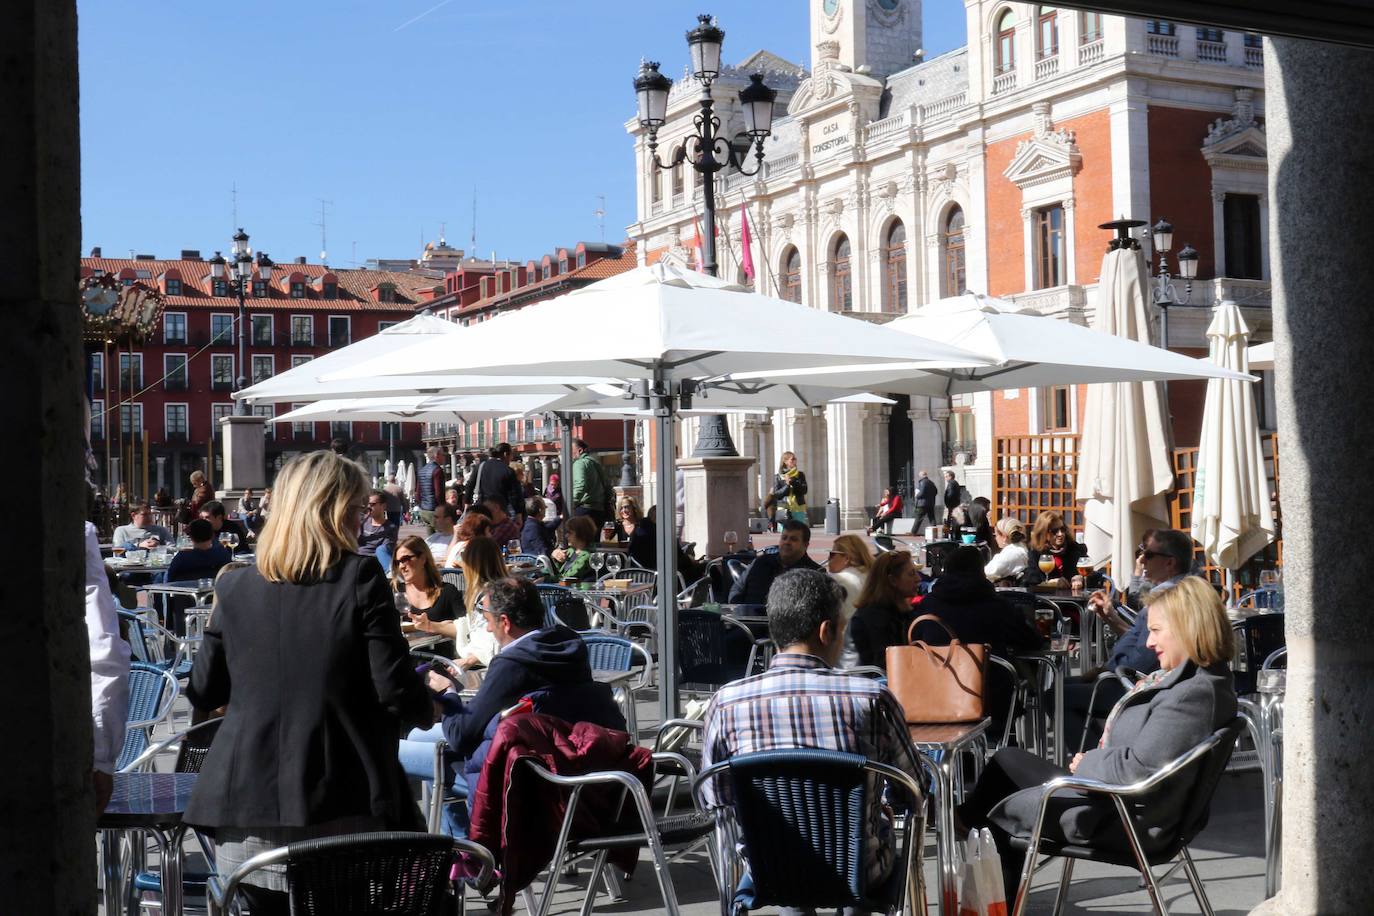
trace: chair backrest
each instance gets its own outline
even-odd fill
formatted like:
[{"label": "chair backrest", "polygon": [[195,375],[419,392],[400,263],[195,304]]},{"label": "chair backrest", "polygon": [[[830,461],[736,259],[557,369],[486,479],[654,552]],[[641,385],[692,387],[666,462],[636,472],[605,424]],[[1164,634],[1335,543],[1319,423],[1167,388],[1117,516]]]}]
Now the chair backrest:
[{"label": "chair backrest", "polygon": [[1004,589],[997,589],[997,595],[1015,607],[1033,628],[1035,624],[1035,611],[1039,604],[1039,597],[1032,593],[1018,589]]},{"label": "chair backrest", "polygon": [[712,611],[686,609],[678,611],[678,667],[680,681],[684,687],[716,687],[745,676],[753,643],[737,628],[727,628],[723,615]]},{"label": "chair backrest", "polygon": [[545,610],[545,627],[552,626],[560,623],[579,630],[589,628],[589,617],[585,601],[576,591],[562,586],[547,584],[540,584],[536,587]]},{"label": "chair backrest", "polygon": [[1237,637],[1237,653],[1233,661],[1236,692],[1239,696],[1256,692],[1256,673],[1263,667],[1265,660],[1278,649],[1286,645],[1283,614],[1262,614],[1247,618],[1234,626]]},{"label": "chair backrest", "polygon": [[389,916],[430,916],[450,912],[447,890],[454,857],[453,839],[442,834],[389,833],[367,833],[290,843],[285,863],[292,916],[371,916],[385,912]]},{"label": "chair backrest", "polygon": [[684,601],[689,608],[697,608],[706,602],[710,596],[712,585],[709,577],[703,577],[680,591],[677,596],[680,606]]},{"label": "chair backrest", "polygon": [[598,584],[609,580],[622,579],[629,580],[637,585],[647,583],[656,587],[657,583],[657,571],[637,567],[624,567],[619,572],[603,574],[598,580]]},{"label": "chair backrest", "polygon": [[[866,759],[860,755],[816,749],[787,749],[734,756],[727,767],[735,817],[747,855],[753,888],[751,899],[736,898],[746,906],[871,907],[876,893],[886,890],[867,886],[864,840],[870,821],[870,807],[880,802],[871,792]],[[896,903],[898,898],[879,901],[885,908]]]},{"label": "chair backrest", "polygon": [[126,730],[124,743],[115,764],[116,769],[121,769],[140,755],[150,745],[151,725],[165,716],[178,690],[175,678],[161,667],[143,662],[137,661],[131,663],[128,681],[129,701],[126,722],[129,726]]},{"label": "chair backrest", "polygon": [[634,667],[635,661],[634,645],[630,640],[611,635],[592,632],[580,634],[588,650],[590,665],[593,670],[616,671],[629,671]]},{"label": "chair backrest", "polygon": [[731,586],[731,582],[723,560],[719,559],[713,559],[707,563],[705,577],[709,583],[709,593],[711,600],[722,603],[727,602]]},{"label": "chair backrest", "polygon": [[506,559],[507,565],[520,564],[529,564],[534,565],[538,563],[539,555],[523,553],[509,555]]},{"label": "chair backrest", "polygon": [[172,770],[176,773],[199,773],[209,752],[212,743],[223,721],[223,716],[197,724],[186,731],[179,745],[177,757]]},{"label": "chair backrest", "polygon": [[441,569],[440,574],[443,581],[454,586],[461,594],[464,590],[466,584],[464,572],[458,569]]},{"label": "chair backrest", "polygon": [[1187,845],[1206,827],[1209,817],[1211,801],[1218,783],[1230,760],[1237,739],[1244,726],[1244,719],[1237,717],[1214,733],[1212,737],[1217,739],[1211,750],[1189,766],[1182,768],[1174,778],[1186,781],[1191,780],[1191,787],[1183,807],[1176,838],[1177,843]]}]

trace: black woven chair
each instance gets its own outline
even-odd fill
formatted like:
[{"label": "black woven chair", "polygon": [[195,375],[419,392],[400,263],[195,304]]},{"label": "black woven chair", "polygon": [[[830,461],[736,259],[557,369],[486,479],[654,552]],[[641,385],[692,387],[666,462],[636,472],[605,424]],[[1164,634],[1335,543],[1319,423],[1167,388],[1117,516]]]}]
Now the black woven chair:
[{"label": "black woven chair", "polygon": [[678,671],[680,687],[685,690],[713,691],[723,685],[748,674],[753,655],[755,638],[748,628],[728,615],[713,611],[684,609],[678,612]]},{"label": "black woven chair", "polygon": [[1237,638],[1237,655],[1233,662],[1235,690],[1239,696],[1256,693],[1257,673],[1273,653],[1286,645],[1283,613],[1252,616],[1234,625]]},{"label": "black woven chair", "polygon": [[285,863],[292,916],[445,916],[463,911],[461,885],[456,894],[450,876],[457,856],[461,854],[477,867],[473,880],[480,886],[490,880],[495,862],[486,848],[467,840],[415,832],[374,832],[323,838],[294,843],[252,857],[226,878],[211,878],[207,900],[211,916],[226,914],[245,878],[266,866]]},{"label": "black woven chair", "polygon": [[[721,868],[721,913],[742,914],[760,906],[851,907],[890,913],[902,910],[911,884],[912,911],[924,912],[921,852],[925,810],[919,785],[912,775],[854,754],[818,749],[786,749],[735,756],[702,772],[693,789],[699,805],[706,782],[713,779],[729,786],[731,806],[716,808],[718,855],[729,861],[738,835],[746,851],[748,875],[737,881],[729,869]],[[883,801],[880,783],[885,781],[904,807],[902,838],[889,874],[876,884],[868,881],[865,842],[875,807]]]},{"label": "black woven chair", "polygon": [[[1063,912],[1075,860],[1081,859],[1139,869],[1143,877],[1156,914],[1166,914],[1162,894],[1152,867],[1171,862],[1178,856],[1202,913],[1213,913],[1187,846],[1207,826],[1211,800],[1245,722],[1238,717],[1190,750],[1162,767],[1151,776],[1132,785],[1113,785],[1073,776],[1057,778],[1043,785],[1039,816],[1030,838],[1010,836],[1011,846],[1026,853],[1012,916],[1021,916],[1025,909],[1038,854],[1065,858],[1054,910],[1056,916]],[[1111,800],[1119,817],[1122,830],[1107,830],[1100,841],[1090,845],[1077,845],[1044,836],[1045,824],[1062,813],[1052,800],[1068,793],[1079,793]],[[1173,830],[1142,829],[1135,815],[1149,808],[1153,795],[1180,783],[1189,787],[1181,818]]]}]

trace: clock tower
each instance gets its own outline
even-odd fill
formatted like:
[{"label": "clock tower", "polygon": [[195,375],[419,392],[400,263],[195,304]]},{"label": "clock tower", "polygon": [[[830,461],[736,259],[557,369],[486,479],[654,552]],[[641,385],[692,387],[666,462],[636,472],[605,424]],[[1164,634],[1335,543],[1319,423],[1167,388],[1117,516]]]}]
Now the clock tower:
[{"label": "clock tower", "polygon": [[[922,48],[921,0],[810,0],[812,15],[811,35],[813,49],[822,42],[835,41],[839,46],[838,62],[853,69],[868,66],[872,76],[881,80],[914,64],[914,54]],[[819,60],[819,51],[813,50],[812,70]]]}]

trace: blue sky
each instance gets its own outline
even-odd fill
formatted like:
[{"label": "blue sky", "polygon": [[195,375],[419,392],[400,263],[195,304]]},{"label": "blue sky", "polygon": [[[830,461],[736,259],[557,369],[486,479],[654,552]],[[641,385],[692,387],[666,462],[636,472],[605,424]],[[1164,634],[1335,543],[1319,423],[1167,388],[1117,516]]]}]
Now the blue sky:
[{"label": "blue sky", "polygon": [[[252,236],[252,245],[279,260],[320,254],[320,199],[324,199],[330,264],[347,267],[373,257],[411,257],[446,224],[449,243],[467,249],[477,191],[477,252],[525,260],[565,244],[600,238],[595,211],[605,195],[605,239],[618,242],[634,216],[631,144],[622,124],[633,112],[632,79],[642,56],[662,61],[664,72],[676,77],[687,60],[684,34],[700,11],[712,12],[726,32],[725,59],[736,62],[761,47],[810,66],[807,4],[803,1],[692,3],[664,0],[575,4],[537,0],[241,1],[227,5],[148,0],[79,0],[84,253],[98,244],[107,256],[126,256],[131,249],[168,258],[184,248],[227,249],[234,228],[231,188],[237,185],[238,221]],[[924,6],[925,45],[929,56],[965,44],[962,2],[937,0]]]}]

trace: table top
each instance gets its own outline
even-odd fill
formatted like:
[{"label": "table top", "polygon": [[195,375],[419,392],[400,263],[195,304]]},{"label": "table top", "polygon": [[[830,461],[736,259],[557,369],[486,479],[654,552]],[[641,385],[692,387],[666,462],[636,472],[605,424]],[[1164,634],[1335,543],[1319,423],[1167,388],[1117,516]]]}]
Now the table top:
[{"label": "table top", "polygon": [[447,638],[438,634],[431,634],[418,631],[404,632],[410,651],[421,650],[437,644],[445,640]]},{"label": "table top", "polygon": [[173,582],[155,583],[144,587],[144,591],[180,595],[188,594],[198,596],[204,594],[211,594],[214,590],[213,584],[207,585],[202,585],[200,580],[182,580]]},{"label": "table top", "polygon": [[97,827],[103,829],[115,829],[127,827],[169,827],[179,824],[197,778],[195,773],[156,773],[137,772],[113,774],[113,794],[104,812],[99,815]]},{"label": "table top", "polygon": [[584,589],[574,586],[573,591],[595,595],[622,596],[630,596],[647,593],[654,589],[656,583],[650,582],[632,582],[626,587],[608,587],[603,584]]},{"label": "table top", "polygon": [[921,724],[909,725],[909,732],[912,742],[919,748],[924,750],[935,749],[952,752],[983,734],[989,727],[991,719],[985,718],[978,722],[943,724]]}]

